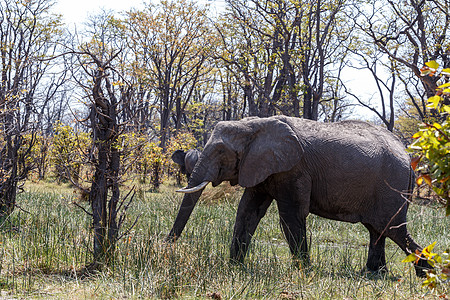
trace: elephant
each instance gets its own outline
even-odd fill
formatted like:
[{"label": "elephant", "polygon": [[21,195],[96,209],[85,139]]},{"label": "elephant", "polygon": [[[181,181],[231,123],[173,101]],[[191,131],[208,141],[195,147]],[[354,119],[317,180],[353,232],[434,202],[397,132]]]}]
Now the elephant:
[{"label": "elephant", "polygon": [[199,151],[195,149],[191,149],[186,152],[182,150],[177,150],[173,153],[171,157],[173,161],[179,165],[181,169],[181,173],[186,175],[188,180],[200,155],[200,151]]},{"label": "elephant", "polygon": [[[180,236],[202,192],[209,182],[215,187],[224,181],[229,181],[231,185],[239,185],[245,188],[238,206],[230,250],[230,260],[239,263],[243,262],[253,235],[261,219],[274,199],[277,205],[281,227],[294,260],[309,265],[309,258],[306,234],[306,219],[309,213],[330,219],[353,223],[361,222],[367,229],[370,237],[366,270],[376,272],[386,272],[385,239],[389,236],[407,255],[423,249],[414,241],[407,229],[406,218],[409,201],[404,195],[410,195],[415,182],[409,156],[406,152],[402,143],[389,130],[361,121],[344,121],[333,123],[325,123],[287,116],[274,116],[266,118],[251,117],[236,121],[222,121],[216,125],[196,164],[186,187],[179,190],[184,196],[172,228],[165,240],[173,242]],[[431,268],[424,258],[414,265],[417,276],[425,276],[425,270]]]}]

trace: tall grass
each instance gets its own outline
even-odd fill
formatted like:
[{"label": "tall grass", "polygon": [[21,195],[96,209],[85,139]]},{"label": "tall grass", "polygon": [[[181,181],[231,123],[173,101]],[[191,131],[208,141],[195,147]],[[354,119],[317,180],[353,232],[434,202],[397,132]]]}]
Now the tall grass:
[{"label": "tall grass", "polygon": [[[311,215],[308,219],[308,228],[311,241],[311,264],[300,269],[293,266],[287,245],[280,230],[276,206],[272,205],[259,226],[244,265],[235,265],[228,262],[230,241],[240,192],[228,193],[219,201],[199,202],[180,239],[175,244],[167,244],[162,241],[173,223],[182,196],[173,192],[174,188],[169,187],[162,193],[150,193],[142,190],[138,193],[122,231],[129,229],[138,217],[137,224],[119,241],[114,262],[88,277],[80,277],[80,271],[92,258],[90,250],[92,237],[89,231],[91,220],[85,213],[70,203],[75,200],[70,190],[57,188],[45,189],[33,187],[20,195],[18,201],[22,209],[17,209],[0,232],[0,297],[67,298],[214,298],[231,299],[318,299],[344,299],[407,299],[416,298],[427,292],[419,287],[422,279],[416,278],[412,265],[401,263],[405,255],[393,242],[387,241],[387,258],[390,271],[385,277],[362,272],[367,256],[368,233],[362,225],[337,222]],[[450,245],[450,227],[442,211],[416,205],[410,207],[408,226],[415,239],[424,246],[438,240],[437,250],[442,251]]]}]

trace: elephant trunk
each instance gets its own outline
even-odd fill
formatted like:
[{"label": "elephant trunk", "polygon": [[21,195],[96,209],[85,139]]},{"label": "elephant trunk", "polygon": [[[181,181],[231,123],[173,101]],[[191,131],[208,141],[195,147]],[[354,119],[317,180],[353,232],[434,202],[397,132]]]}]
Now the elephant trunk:
[{"label": "elephant trunk", "polygon": [[178,213],[173,226],[169,234],[166,239],[166,241],[175,241],[181,234],[194,208],[199,198],[203,191],[202,190],[193,193],[185,194]]},{"label": "elephant trunk", "polygon": [[196,204],[203,191],[204,187],[210,182],[203,180],[202,169],[199,165],[199,168],[196,168],[191,176],[191,178],[187,187],[180,190],[180,191],[185,193],[178,213],[173,226],[166,240],[171,242],[176,240],[181,234]]}]

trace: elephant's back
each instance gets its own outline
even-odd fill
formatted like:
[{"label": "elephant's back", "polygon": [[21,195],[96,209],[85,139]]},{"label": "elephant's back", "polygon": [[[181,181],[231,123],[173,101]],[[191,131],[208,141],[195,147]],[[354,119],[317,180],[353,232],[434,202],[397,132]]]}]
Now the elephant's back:
[{"label": "elephant's back", "polygon": [[337,147],[347,147],[360,148],[365,154],[377,156],[383,154],[389,154],[389,156],[395,156],[399,158],[408,160],[408,156],[402,143],[394,134],[382,127],[370,124],[366,122],[354,120],[349,120],[332,123],[325,123],[301,119],[292,118],[293,125],[296,129],[297,134],[310,143],[318,142],[319,143],[335,143]]},{"label": "elephant's back", "polygon": [[345,166],[355,164],[359,164],[380,170],[392,168],[401,169],[401,172],[409,171],[409,164],[410,160],[401,141],[392,133],[385,128],[362,121],[352,120],[330,123],[326,123],[291,117],[279,116],[275,118],[288,123],[297,135],[306,152],[310,152],[311,155],[318,155],[323,159],[337,161]]},{"label": "elephant's back", "polygon": [[[368,151],[376,152],[376,154],[387,160],[396,160],[404,167],[409,168],[409,163],[410,159],[405,149],[405,147],[398,137],[391,132],[381,126],[373,125],[369,123],[361,121],[342,121],[331,125],[337,126],[338,132],[342,132],[344,137],[360,145],[364,145]],[[393,162],[386,162],[387,164],[391,164]]]}]

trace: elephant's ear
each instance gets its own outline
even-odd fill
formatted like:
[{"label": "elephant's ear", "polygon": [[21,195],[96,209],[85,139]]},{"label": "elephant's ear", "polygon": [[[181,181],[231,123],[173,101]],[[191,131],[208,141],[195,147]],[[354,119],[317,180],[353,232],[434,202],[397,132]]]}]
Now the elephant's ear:
[{"label": "elephant's ear", "polygon": [[295,133],[288,124],[274,118],[269,118],[263,121],[262,125],[255,134],[255,138],[249,145],[245,154],[240,163],[239,174],[239,185],[246,187],[252,187],[260,183],[273,174],[290,170],[301,160],[304,151]]},{"label": "elephant's ear", "polygon": [[174,162],[181,166],[184,166],[185,164],[185,159],[186,153],[182,150],[176,150],[172,155],[171,157]]}]

